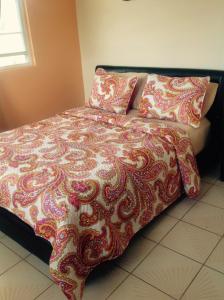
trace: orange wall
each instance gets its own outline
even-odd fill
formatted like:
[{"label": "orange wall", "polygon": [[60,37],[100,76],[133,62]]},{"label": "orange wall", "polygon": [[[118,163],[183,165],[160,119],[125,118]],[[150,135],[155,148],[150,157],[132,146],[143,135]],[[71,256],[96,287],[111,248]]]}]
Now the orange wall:
[{"label": "orange wall", "polygon": [[77,28],[75,0],[26,0],[27,8],[36,65],[5,70],[0,70],[0,126],[2,130],[12,128],[53,115],[53,114],[75,106],[81,105],[84,99],[80,52]]}]

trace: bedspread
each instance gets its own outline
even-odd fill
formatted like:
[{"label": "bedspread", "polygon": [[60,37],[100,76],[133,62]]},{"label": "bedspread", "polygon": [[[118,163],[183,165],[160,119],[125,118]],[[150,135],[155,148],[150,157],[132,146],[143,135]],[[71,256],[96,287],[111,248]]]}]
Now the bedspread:
[{"label": "bedspread", "polygon": [[78,108],[69,110],[54,117],[9,131],[0,134],[0,205],[19,217],[33,228],[36,234],[48,240],[52,244],[53,250],[50,261],[50,272],[54,280],[60,287],[69,300],[81,299],[86,278],[95,266],[107,260],[112,259],[122,254],[134,234],[180,196],[183,187],[189,197],[195,197],[199,191],[200,181],[190,140],[184,131],[155,121],[138,117],[119,115],[89,108]]}]

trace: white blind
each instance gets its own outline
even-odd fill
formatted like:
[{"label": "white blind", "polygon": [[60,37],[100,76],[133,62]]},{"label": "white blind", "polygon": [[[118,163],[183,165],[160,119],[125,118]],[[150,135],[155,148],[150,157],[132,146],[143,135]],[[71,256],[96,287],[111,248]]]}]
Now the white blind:
[{"label": "white blind", "polygon": [[0,44],[0,67],[2,67],[17,64],[23,64],[29,62],[28,50],[27,48],[25,32],[23,24],[22,15],[22,11],[21,0],[0,0]]}]

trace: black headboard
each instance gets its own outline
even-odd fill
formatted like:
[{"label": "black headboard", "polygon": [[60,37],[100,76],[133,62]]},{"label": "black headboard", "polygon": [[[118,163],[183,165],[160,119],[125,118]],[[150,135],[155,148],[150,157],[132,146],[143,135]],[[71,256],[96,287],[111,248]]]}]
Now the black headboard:
[{"label": "black headboard", "polygon": [[102,68],[108,71],[115,72],[135,72],[154,73],[163,75],[174,76],[180,76],[178,77],[187,76],[210,76],[210,81],[213,82],[218,83],[219,85],[214,103],[206,116],[211,122],[211,136],[209,144],[210,144],[204,152],[208,152],[206,155],[206,159],[213,160],[210,158],[218,156],[221,161],[221,176],[224,181],[224,71],[218,70],[195,69],[173,68],[147,67],[116,66],[104,65],[99,65],[95,68]]}]

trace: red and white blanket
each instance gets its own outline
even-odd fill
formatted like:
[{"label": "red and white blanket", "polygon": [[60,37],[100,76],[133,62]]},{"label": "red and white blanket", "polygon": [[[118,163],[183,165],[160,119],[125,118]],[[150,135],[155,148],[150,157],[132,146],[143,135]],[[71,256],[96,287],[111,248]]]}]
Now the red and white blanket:
[{"label": "red and white blanket", "polygon": [[9,131],[0,134],[0,205],[19,217],[33,228],[36,234],[48,240],[54,246],[50,261],[50,272],[55,281],[60,287],[69,300],[81,299],[86,278],[93,268],[104,261],[112,259],[122,254],[134,234],[174,201],[181,195],[183,186],[189,198],[198,195],[200,182],[190,140],[184,131],[157,121],[131,116],[118,115],[90,108],[80,108],[67,111],[54,117]]}]

